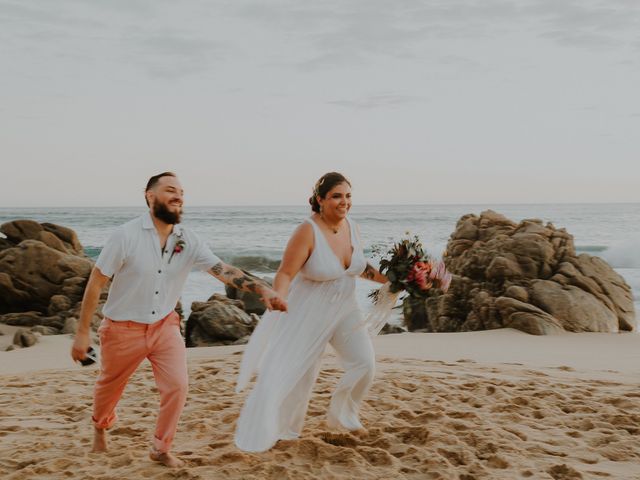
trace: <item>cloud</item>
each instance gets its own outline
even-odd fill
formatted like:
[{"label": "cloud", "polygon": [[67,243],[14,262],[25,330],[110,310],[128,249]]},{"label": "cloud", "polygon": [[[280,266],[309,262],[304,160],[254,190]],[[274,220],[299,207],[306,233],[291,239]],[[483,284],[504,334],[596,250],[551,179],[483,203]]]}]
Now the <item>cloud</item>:
[{"label": "cloud", "polygon": [[153,31],[131,32],[122,37],[121,42],[129,62],[135,65],[140,65],[152,76],[171,78],[176,78],[201,73],[208,70],[214,61],[223,59],[225,48],[222,44],[206,38],[185,32],[167,29]]},{"label": "cloud", "polygon": [[26,27],[31,29],[36,28],[59,28],[63,29],[80,27],[83,28],[98,28],[106,25],[103,21],[88,17],[77,11],[73,11],[68,8],[69,4],[64,2],[33,2],[26,4],[23,2],[15,2],[5,1],[0,7],[0,20],[4,21],[6,27],[17,26],[21,30]]},{"label": "cloud", "polygon": [[360,98],[361,99],[345,100],[335,100],[327,101],[328,104],[358,110],[369,110],[378,108],[391,107],[410,104],[411,105],[420,102],[427,100],[423,97],[403,95],[390,93],[382,93],[380,94],[375,94]]},{"label": "cloud", "polygon": [[[34,51],[45,57],[62,57],[79,67],[88,60],[92,62],[101,61],[112,65],[123,62],[140,69],[153,77],[174,78],[196,74],[208,70],[214,61],[220,60],[225,49],[220,42],[213,41],[211,32],[206,29],[203,22],[192,25],[187,11],[185,16],[176,15],[176,6],[170,2],[152,2],[115,0],[107,2],[86,2],[78,0],[68,0],[59,2],[35,1],[26,5],[16,2],[10,2],[0,5],[0,37],[5,45],[9,45],[13,54],[20,52],[34,58]],[[199,11],[195,18],[200,19]]]},{"label": "cloud", "polygon": [[600,50],[611,49],[637,41],[635,32],[640,28],[640,3],[627,0],[519,0],[485,0],[481,2],[469,0],[448,0],[444,2],[407,0],[392,2],[384,0],[360,0],[312,3],[288,0],[269,4],[244,2],[229,9],[227,13],[257,24],[266,29],[281,32],[303,50],[292,61],[295,67],[304,71],[363,64],[373,62],[379,56],[412,58],[421,57],[434,45],[442,45],[442,40],[499,38],[509,32],[525,34],[552,41],[561,46]]},{"label": "cloud", "polygon": [[596,0],[587,0],[579,2],[568,1],[547,0],[530,4],[525,10],[536,17],[540,26],[539,36],[543,38],[549,38],[562,45],[587,49],[611,49],[631,44],[640,25],[640,4],[619,0],[600,1]]},{"label": "cloud", "polygon": [[[200,1],[177,4],[167,0],[111,0],[107,2],[87,2],[83,0],[34,0],[28,3],[6,0],[0,6],[0,40],[22,49],[41,46],[47,50],[73,50],[80,56],[90,56],[97,47],[109,61],[125,61],[152,76],[171,78],[200,74],[211,69],[219,61],[239,51],[251,56],[252,51],[271,44],[272,50],[260,62],[272,67],[296,69],[303,72],[358,67],[389,59],[430,59],[465,70],[474,69],[474,64],[453,60],[462,53],[459,40],[497,40],[510,33],[522,34],[567,47],[599,52],[637,44],[637,32],[640,27],[640,3],[635,0],[450,0],[443,1],[425,0],[338,0],[318,2],[300,2],[296,0],[213,2]],[[218,29],[228,19],[237,30]]]},{"label": "cloud", "polygon": [[620,40],[615,39],[614,36],[590,32],[553,31],[541,35],[541,37],[551,39],[565,46],[582,48],[587,49],[608,49],[613,48],[622,44]]}]

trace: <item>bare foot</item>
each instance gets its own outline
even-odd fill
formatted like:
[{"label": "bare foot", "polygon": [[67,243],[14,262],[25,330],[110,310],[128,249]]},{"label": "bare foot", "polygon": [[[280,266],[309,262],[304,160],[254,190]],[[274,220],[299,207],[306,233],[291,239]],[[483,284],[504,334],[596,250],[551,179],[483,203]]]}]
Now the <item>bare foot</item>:
[{"label": "bare foot", "polygon": [[170,468],[178,468],[184,466],[184,462],[168,452],[160,452],[153,448],[152,448],[149,455],[150,459]]},{"label": "bare foot", "polygon": [[94,426],[94,439],[92,451],[94,453],[106,452],[108,448],[107,441],[106,429],[100,429]]}]

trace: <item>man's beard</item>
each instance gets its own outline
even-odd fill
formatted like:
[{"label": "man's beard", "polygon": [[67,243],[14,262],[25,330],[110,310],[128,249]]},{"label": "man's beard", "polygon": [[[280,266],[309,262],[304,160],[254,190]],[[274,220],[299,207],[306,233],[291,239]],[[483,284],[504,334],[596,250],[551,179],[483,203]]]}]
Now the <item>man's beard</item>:
[{"label": "man's beard", "polygon": [[153,212],[154,216],[165,223],[170,225],[177,224],[181,223],[181,216],[182,212],[180,211],[175,212],[169,211],[166,205],[161,203],[156,203],[153,208]]}]

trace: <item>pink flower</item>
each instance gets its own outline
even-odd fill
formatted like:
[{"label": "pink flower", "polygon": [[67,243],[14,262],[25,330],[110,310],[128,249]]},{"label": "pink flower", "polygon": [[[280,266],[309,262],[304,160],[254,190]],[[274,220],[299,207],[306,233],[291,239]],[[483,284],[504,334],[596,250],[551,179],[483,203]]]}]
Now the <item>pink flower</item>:
[{"label": "pink flower", "polygon": [[430,265],[425,262],[416,262],[413,266],[407,277],[408,281],[415,281],[415,282],[421,290],[427,290],[432,287],[433,283],[429,277],[429,273],[431,269]]},{"label": "pink flower", "polygon": [[178,240],[177,240],[170,257],[168,263],[170,263],[174,255],[177,254],[181,253],[186,246],[186,242],[182,239],[182,234],[178,235]]},{"label": "pink flower", "polygon": [[446,272],[446,268],[443,261],[437,261],[433,263],[433,268],[430,273],[429,277],[433,280],[437,280],[442,279],[443,276]]},{"label": "pink flower", "polygon": [[450,286],[452,279],[452,275],[448,272],[446,272],[441,280],[440,287],[441,290],[446,293],[448,290]]}]

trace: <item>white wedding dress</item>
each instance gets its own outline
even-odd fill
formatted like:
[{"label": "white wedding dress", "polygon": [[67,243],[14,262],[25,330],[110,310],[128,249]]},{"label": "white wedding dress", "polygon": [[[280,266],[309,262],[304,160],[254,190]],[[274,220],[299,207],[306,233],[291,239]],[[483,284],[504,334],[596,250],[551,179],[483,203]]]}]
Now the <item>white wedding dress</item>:
[{"label": "white wedding dress", "polygon": [[291,284],[288,297],[288,312],[266,312],[252,335],[244,353],[237,385],[238,393],[246,387],[255,372],[258,380],[248,397],[238,420],[235,438],[236,446],[244,451],[255,452],[268,450],[280,439],[294,439],[301,433],[312,389],[319,372],[321,357],[328,342],[335,349],[345,371],[332,397],[327,420],[331,427],[341,426],[350,430],[362,428],[359,418],[359,407],[373,380],[375,361],[371,340],[355,297],[356,278],[365,270],[366,262],[354,224],[349,220],[353,250],[350,265],[345,269],[318,226],[312,219],[307,219],[314,229],[314,247],[311,255]]}]

